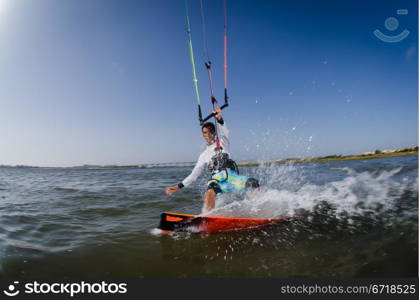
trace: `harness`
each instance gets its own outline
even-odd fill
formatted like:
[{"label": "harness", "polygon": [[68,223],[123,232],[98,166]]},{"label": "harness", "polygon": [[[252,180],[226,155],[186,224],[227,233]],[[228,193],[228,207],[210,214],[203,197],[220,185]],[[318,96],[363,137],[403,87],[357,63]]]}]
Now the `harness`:
[{"label": "harness", "polygon": [[211,174],[211,180],[208,182],[224,182],[228,180],[229,174],[228,169],[232,170],[233,171],[238,174],[239,174],[239,170],[237,165],[236,162],[229,157],[228,153],[222,152],[222,147],[217,147],[216,150],[216,155],[214,155],[211,159],[212,163]]},{"label": "harness", "polygon": [[234,171],[238,174],[239,174],[239,170],[237,165],[235,161],[229,158],[229,157],[228,153],[221,152],[223,151],[219,149],[218,153],[211,158],[212,163],[212,167],[211,171],[214,173],[215,172],[219,172],[228,169],[230,169]]}]

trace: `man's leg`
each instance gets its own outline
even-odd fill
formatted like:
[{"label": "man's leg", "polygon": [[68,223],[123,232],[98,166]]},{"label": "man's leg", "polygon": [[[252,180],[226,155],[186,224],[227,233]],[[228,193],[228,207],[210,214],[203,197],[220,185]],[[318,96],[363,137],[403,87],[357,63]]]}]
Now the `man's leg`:
[{"label": "man's leg", "polygon": [[250,197],[254,197],[259,195],[260,191],[260,187],[259,182],[257,179],[253,178],[248,178],[245,185],[246,187],[246,195]]},{"label": "man's leg", "polygon": [[206,213],[210,211],[215,208],[216,195],[223,192],[222,191],[218,181],[216,180],[211,179],[208,183],[207,190],[204,197],[204,205],[202,209],[202,213]]},{"label": "man's leg", "polygon": [[207,190],[204,197],[204,205],[202,211],[204,213],[211,211],[215,206],[216,193],[213,188],[211,188]]}]

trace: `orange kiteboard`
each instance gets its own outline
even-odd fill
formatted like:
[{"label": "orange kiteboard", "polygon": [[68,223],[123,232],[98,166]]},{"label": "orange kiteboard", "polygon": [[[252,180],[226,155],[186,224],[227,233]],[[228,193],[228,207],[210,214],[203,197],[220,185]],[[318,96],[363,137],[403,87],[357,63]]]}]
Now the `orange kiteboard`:
[{"label": "orange kiteboard", "polygon": [[242,218],[218,216],[203,216],[187,214],[183,214],[170,212],[161,213],[161,219],[158,228],[161,229],[164,233],[181,232],[211,233],[240,230],[255,228],[286,222],[291,219],[295,219],[297,217],[288,217],[264,219],[258,218]]}]

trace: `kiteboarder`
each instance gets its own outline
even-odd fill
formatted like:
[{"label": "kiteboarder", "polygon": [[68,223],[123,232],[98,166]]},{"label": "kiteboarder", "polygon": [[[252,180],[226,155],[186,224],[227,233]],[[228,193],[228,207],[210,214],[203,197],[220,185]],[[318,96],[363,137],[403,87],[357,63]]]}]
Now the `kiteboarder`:
[{"label": "kiteboarder", "polygon": [[229,131],[221,115],[221,110],[218,106],[214,111],[217,127],[212,122],[208,122],[202,125],[201,130],[207,145],[205,150],[201,153],[191,173],[181,183],[166,188],[166,194],[170,195],[182,188],[188,186],[197,179],[206,167],[210,168],[211,175],[207,185],[207,190],[204,197],[203,213],[208,212],[214,208],[217,194],[235,192],[243,192],[247,190],[259,190],[259,183],[257,179],[239,175],[237,164],[232,160],[229,149],[230,145],[229,135]]}]

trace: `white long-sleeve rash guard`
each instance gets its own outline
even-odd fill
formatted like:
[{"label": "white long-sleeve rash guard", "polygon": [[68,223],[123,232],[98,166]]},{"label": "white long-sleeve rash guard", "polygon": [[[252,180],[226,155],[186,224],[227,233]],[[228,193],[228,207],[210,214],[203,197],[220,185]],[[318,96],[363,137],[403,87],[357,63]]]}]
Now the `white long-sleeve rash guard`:
[{"label": "white long-sleeve rash guard", "polygon": [[[192,171],[182,182],[185,187],[189,185],[197,179],[202,172],[207,166],[212,168],[212,162],[211,158],[216,155],[215,149],[217,144],[214,142],[212,144],[208,145],[204,151],[200,155],[197,162]],[[226,125],[225,120],[223,124],[217,122],[219,139],[224,153],[227,153],[231,158],[229,150],[230,144],[229,135],[229,131]]]}]

